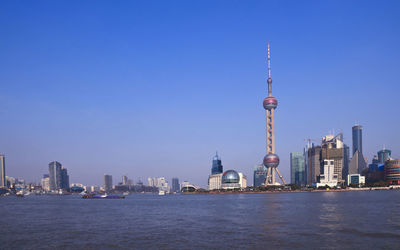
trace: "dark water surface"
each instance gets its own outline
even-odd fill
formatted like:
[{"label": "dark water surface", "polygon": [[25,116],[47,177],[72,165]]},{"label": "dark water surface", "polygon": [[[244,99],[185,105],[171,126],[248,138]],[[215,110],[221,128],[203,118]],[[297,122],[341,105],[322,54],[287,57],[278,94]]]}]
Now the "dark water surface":
[{"label": "dark water surface", "polygon": [[78,196],[28,196],[24,198],[8,197],[0,197],[0,249],[113,249],[117,248],[130,249],[227,249],[231,248],[258,249],[291,249],[295,248],[312,249],[400,249],[400,191],[371,191],[304,193],[256,194],[200,195],[172,195],[162,196],[146,194],[131,195],[124,199],[82,199]]}]

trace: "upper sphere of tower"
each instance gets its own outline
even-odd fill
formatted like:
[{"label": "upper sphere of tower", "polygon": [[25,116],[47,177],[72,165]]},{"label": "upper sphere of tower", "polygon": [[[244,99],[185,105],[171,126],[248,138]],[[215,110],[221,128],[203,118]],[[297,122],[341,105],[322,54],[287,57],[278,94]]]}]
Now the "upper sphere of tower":
[{"label": "upper sphere of tower", "polygon": [[277,107],[278,103],[277,99],[276,98],[272,96],[270,96],[266,97],[263,101],[263,105],[264,109],[268,110],[275,109]]},{"label": "upper sphere of tower", "polygon": [[280,160],[278,156],[278,155],[271,153],[269,154],[268,154],[264,157],[263,162],[264,166],[268,168],[273,167],[277,167],[279,164]]},{"label": "upper sphere of tower", "polygon": [[269,85],[270,84],[272,83],[272,79],[269,77],[267,81]]}]

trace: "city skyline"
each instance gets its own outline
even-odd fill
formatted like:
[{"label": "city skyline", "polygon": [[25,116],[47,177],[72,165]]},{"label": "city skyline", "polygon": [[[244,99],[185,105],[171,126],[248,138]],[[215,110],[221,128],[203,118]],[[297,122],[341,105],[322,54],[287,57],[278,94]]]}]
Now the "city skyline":
[{"label": "city skyline", "polygon": [[39,182],[50,161],[57,160],[67,168],[71,183],[102,184],[105,172],[118,178],[126,174],[135,180],[155,176],[165,176],[169,181],[174,177],[202,186],[206,185],[213,155],[216,149],[224,159],[224,169],[236,169],[251,178],[254,165],[261,164],[265,149],[265,119],[261,101],[265,96],[267,42],[271,42],[274,74],[274,94],[280,98],[275,121],[276,135],[279,141],[275,150],[280,158],[279,169],[286,180],[290,179],[290,153],[305,147],[304,138],[321,139],[331,129],[343,130],[345,144],[351,146],[351,129],[356,123],[363,126],[363,155],[371,162],[373,155],[384,147],[392,150],[394,158],[399,158],[400,142],[396,126],[399,120],[392,111],[397,105],[397,64],[399,35],[395,28],[400,24],[397,14],[399,3],[389,1],[377,6],[371,2],[364,2],[361,9],[357,3],[336,4],[317,2],[295,3],[288,9],[275,2],[234,3],[160,3],[157,7],[142,3],[128,3],[110,4],[101,1],[94,10],[89,3],[80,3],[78,9],[67,8],[61,3],[0,3],[0,24],[5,35],[0,47],[2,58],[0,62],[0,103],[2,140],[0,140],[0,153],[7,158],[6,175]]}]

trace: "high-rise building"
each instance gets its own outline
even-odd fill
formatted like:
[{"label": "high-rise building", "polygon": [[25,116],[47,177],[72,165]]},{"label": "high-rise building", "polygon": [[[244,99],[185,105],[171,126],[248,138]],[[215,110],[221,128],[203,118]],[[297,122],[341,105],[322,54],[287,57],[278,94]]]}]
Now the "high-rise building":
[{"label": "high-rise building", "polygon": [[321,173],[321,146],[316,146],[312,145],[312,147],[308,149],[307,166],[307,185],[311,186],[312,185],[317,183],[317,178]]},{"label": "high-rise building", "polygon": [[172,178],[172,191],[177,193],[180,192],[180,188],[179,179],[177,178]]},{"label": "high-rise building", "polygon": [[122,185],[128,185],[128,178],[125,174],[122,178]]},{"label": "high-rise building", "polygon": [[219,174],[223,172],[223,168],[221,158],[219,157],[217,151],[216,154],[213,159],[212,162],[212,168],[211,172],[212,176],[214,174]]},{"label": "high-rise building", "polygon": [[208,189],[211,190],[217,190],[221,189],[222,179],[222,173],[218,173],[220,174],[213,174],[209,176],[208,181]]},{"label": "high-rise building", "polygon": [[[347,174],[348,170],[344,167],[346,167],[345,160],[345,152],[342,133],[335,136],[331,135],[326,135],[328,136],[323,137],[321,147],[322,147],[321,152],[321,166],[322,170],[324,169],[322,164],[324,164],[324,160],[333,160],[334,166],[334,174],[338,176],[337,182],[343,185],[347,178],[346,172]],[[321,174],[326,174],[322,172]]]},{"label": "high-rise building", "polygon": [[104,177],[104,188],[105,192],[108,192],[112,190],[112,175],[105,174]]},{"label": "high-rise building", "polygon": [[57,162],[58,161],[54,161],[49,163],[49,174],[50,190],[54,190],[52,191],[58,190],[62,188],[61,185],[62,181],[61,168],[62,167],[61,163]]},{"label": "high-rise building", "polygon": [[356,125],[352,127],[352,136],[353,148],[352,155],[354,155],[357,150],[362,153],[362,126],[360,125]]},{"label": "high-rise building", "polygon": [[383,149],[379,151],[378,152],[378,159],[379,163],[384,164],[387,160],[391,159],[391,150],[387,149],[383,148],[385,149]]},{"label": "high-rise building", "polygon": [[67,169],[62,166],[61,169],[61,179],[60,188],[66,190],[70,189],[69,188],[69,176],[67,172]]},{"label": "high-rise building", "polygon": [[253,186],[256,187],[260,186],[265,185],[266,178],[267,174],[267,168],[263,165],[258,165],[254,167],[253,180]]},{"label": "high-rise building", "polygon": [[270,58],[270,47],[268,43],[268,94],[268,95],[263,101],[263,106],[266,111],[266,154],[263,160],[263,164],[267,169],[267,176],[266,180],[265,185],[280,185],[275,179],[275,171],[281,180],[283,184],[287,184],[286,183],[283,177],[280,173],[278,169],[279,161],[280,161],[278,156],[275,152],[275,147],[274,124],[274,112],[277,107],[278,103],[277,99],[272,96],[272,84]]},{"label": "high-rise building", "polygon": [[335,172],[334,160],[328,158],[323,160],[323,174],[321,174],[320,173],[318,182],[316,184],[317,187],[323,187],[327,186],[332,187],[336,187],[338,183],[338,176]]},{"label": "high-rise building", "polygon": [[291,159],[290,163],[291,177],[291,183],[299,186],[303,186],[306,184],[305,167],[305,161],[303,153],[299,152],[294,152],[290,153],[290,159]]},{"label": "high-rise building", "polygon": [[0,155],[0,187],[4,187],[3,188],[7,187],[7,184],[5,170],[5,157],[4,155]]}]

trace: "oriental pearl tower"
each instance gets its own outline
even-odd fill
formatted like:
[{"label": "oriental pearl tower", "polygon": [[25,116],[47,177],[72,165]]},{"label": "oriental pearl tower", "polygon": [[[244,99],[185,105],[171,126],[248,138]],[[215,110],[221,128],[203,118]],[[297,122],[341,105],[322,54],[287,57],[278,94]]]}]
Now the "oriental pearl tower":
[{"label": "oriental pearl tower", "polygon": [[279,103],[276,98],[272,96],[272,81],[271,77],[270,56],[270,46],[268,42],[268,81],[267,79],[268,85],[268,97],[265,98],[263,102],[263,106],[266,111],[266,154],[263,160],[263,164],[267,169],[267,174],[265,182],[265,185],[280,185],[275,179],[275,171],[284,185],[286,183],[278,169],[279,161],[280,161],[278,156],[275,152],[275,147],[274,124],[274,111]]}]

